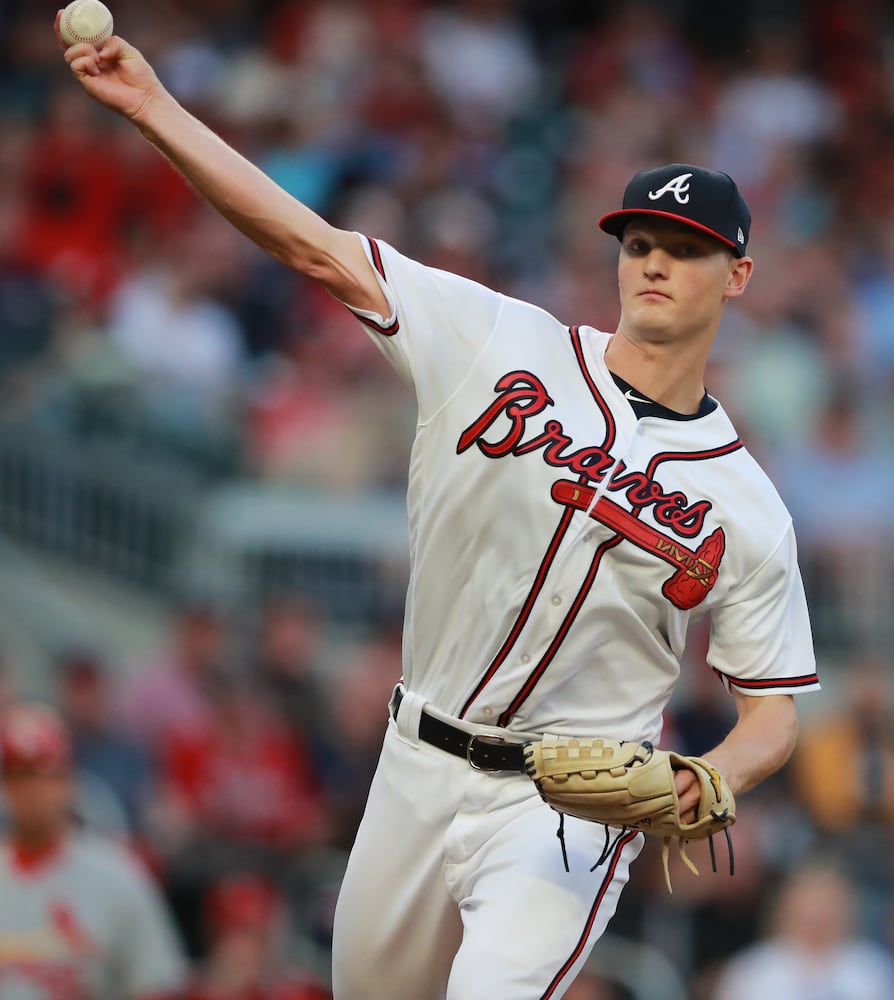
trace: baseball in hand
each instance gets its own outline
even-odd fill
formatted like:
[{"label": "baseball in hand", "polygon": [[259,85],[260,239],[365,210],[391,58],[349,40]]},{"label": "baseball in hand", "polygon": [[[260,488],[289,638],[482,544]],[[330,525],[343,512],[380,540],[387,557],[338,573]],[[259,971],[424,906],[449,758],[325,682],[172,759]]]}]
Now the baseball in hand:
[{"label": "baseball in hand", "polygon": [[99,48],[113,33],[113,18],[110,11],[101,0],[74,0],[64,9],[59,27],[61,37],[66,44],[90,43]]}]

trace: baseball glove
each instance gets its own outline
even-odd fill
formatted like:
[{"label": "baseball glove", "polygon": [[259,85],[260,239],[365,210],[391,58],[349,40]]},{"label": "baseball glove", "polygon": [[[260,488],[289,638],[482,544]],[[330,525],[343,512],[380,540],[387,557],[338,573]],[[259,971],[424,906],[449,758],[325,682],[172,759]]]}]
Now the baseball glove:
[{"label": "baseball glove", "polygon": [[[709,838],[712,866],[717,871],[712,835],[724,831],[729,849],[731,875],[733,870],[732,848],[728,829],[735,821],[735,800],[724,779],[712,765],[702,758],[657,749],[647,742],[625,742],[604,738],[573,738],[545,735],[541,740],[526,742],[524,752],[527,771],[545,802],[560,813],[604,824],[636,829],[646,834],[663,838],[663,861],[668,890],[672,892],[668,864],[669,844],[676,839],[683,862],[697,875],[698,871],[684,849],[688,840]],[[691,770],[697,777],[701,793],[695,821],[682,821],[673,772],[681,769]]]}]

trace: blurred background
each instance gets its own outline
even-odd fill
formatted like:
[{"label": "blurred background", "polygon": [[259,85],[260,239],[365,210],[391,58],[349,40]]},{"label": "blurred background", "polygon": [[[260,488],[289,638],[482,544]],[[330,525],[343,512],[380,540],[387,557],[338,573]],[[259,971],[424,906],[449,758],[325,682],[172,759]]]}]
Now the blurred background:
[{"label": "blurred background", "polygon": [[[378,236],[410,255],[543,305],[565,322],[615,329],[617,243],[595,228],[635,170],[673,160],[704,163],[734,175],[753,210],[753,284],[724,320],[708,380],[794,514],[824,693],[802,699],[803,739],[793,763],[740,805],[734,879],[721,875],[676,873],[673,897],[649,852],[573,1000],[794,997],[796,993],[746,991],[768,946],[828,969],[857,945],[889,960],[894,939],[894,738],[891,677],[894,625],[894,14],[886,0],[777,0],[630,2],[506,0],[115,0],[116,29],[146,54],[171,92],[289,191],[338,225]],[[60,706],[75,734],[84,821],[132,845],[158,878],[190,958],[201,964],[213,946],[208,901],[226,878],[263,880],[289,918],[289,958],[326,986],[331,907],[379,749],[389,690],[400,674],[400,626],[407,569],[404,489],[415,402],[349,314],[323,293],[265,256],[209,212],[135,129],[89,101],[66,70],[51,30],[56,5],[32,0],[0,2],[0,703],[37,696]],[[694,635],[681,687],[668,713],[665,744],[703,753],[730,724],[731,703],[704,663],[705,635]],[[846,970],[861,998],[892,997]]]}]

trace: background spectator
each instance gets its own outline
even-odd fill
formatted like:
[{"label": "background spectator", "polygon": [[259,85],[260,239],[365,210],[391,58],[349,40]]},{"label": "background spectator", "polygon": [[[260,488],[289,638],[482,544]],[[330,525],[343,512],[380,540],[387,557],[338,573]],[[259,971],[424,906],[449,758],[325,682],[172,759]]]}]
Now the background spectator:
[{"label": "background spectator", "polygon": [[174,996],[183,983],[186,965],[157,889],[138,862],[119,845],[72,827],[71,812],[74,803],[73,760],[68,734],[60,717],[50,706],[38,703],[15,703],[4,714],[0,724],[0,784],[7,809],[9,832],[0,845],[0,995],[25,995],[48,998],[59,995],[150,1000]]},{"label": "background spectator", "polygon": [[843,999],[882,1000],[894,994],[894,970],[890,955],[878,946],[854,935],[853,926],[854,893],[846,878],[833,868],[820,866],[805,866],[791,876],[782,887],[774,908],[768,939],[744,950],[733,959],[721,975],[713,995],[718,1000],[748,1000],[771,996],[783,996],[796,1000],[819,997],[825,994]]},{"label": "background spectator", "polygon": [[207,955],[183,1000],[329,1000],[331,995],[314,974],[297,969],[293,953],[294,943],[289,934],[286,901],[271,882],[257,876],[234,873],[223,878],[208,888],[204,901],[203,914],[207,940]]},{"label": "background spectator", "polygon": [[59,680],[59,706],[70,733],[74,766],[80,778],[100,782],[115,799],[123,814],[125,829],[134,837],[143,829],[143,811],[147,803],[153,781],[153,769],[145,749],[126,731],[115,713],[114,698],[107,667],[93,652],[72,650],[62,655],[57,665]]},{"label": "background spectator", "polygon": [[209,698],[214,672],[222,668],[226,647],[226,630],[220,612],[207,601],[187,599],[177,607],[169,648],[160,651],[155,659],[131,667],[131,676],[122,683],[120,713],[130,732],[143,743],[154,760],[159,761],[168,753],[173,737],[180,732],[201,729],[211,718]]},{"label": "background spectator", "polygon": [[160,785],[149,835],[160,857],[169,889],[190,940],[196,941],[199,902],[208,886],[231,869],[254,870],[286,881],[301,865],[303,853],[323,843],[327,834],[326,806],[314,764],[306,745],[252,688],[235,678],[218,675],[215,679],[207,718],[172,735],[161,759]]}]

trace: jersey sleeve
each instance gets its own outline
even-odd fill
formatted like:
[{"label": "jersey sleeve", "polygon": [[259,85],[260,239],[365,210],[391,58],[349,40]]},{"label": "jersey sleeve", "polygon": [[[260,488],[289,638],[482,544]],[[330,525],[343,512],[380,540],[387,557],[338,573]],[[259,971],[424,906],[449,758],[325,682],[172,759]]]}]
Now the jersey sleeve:
[{"label": "jersey sleeve", "polygon": [[400,254],[386,243],[359,234],[391,311],[387,318],[365,310],[349,308],[360,321],[373,341],[403,378],[414,386],[419,405],[420,419],[425,422],[455,393],[496,328],[504,300],[502,295],[472,280],[422,264]]},{"label": "jersey sleeve", "polygon": [[168,914],[159,891],[137,862],[125,856],[121,858],[120,882],[119,889],[122,895],[118,909],[118,948],[115,953],[116,977],[121,986],[121,996],[133,1000],[174,993],[183,987],[187,973],[187,964],[174,929],[173,923]]},{"label": "jersey sleeve", "polygon": [[794,533],[790,523],[787,531],[774,551],[748,578],[732,591],[724,605],[713,610],[708,661],[727,687],[749,695],[796,693],[820,690],[806,599],[798,565]]}]

